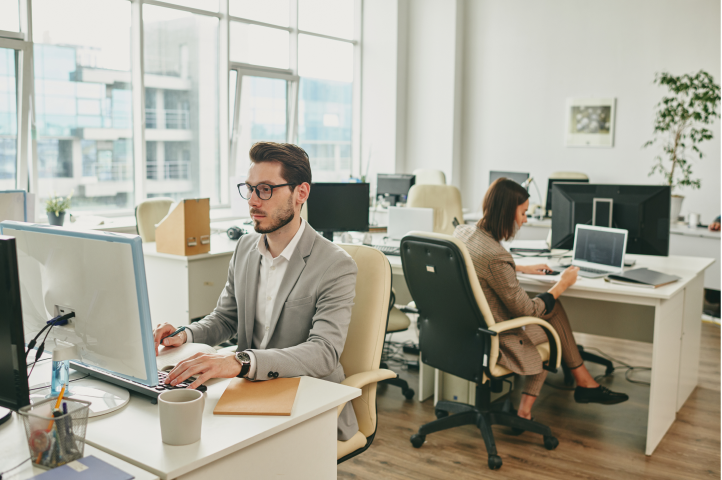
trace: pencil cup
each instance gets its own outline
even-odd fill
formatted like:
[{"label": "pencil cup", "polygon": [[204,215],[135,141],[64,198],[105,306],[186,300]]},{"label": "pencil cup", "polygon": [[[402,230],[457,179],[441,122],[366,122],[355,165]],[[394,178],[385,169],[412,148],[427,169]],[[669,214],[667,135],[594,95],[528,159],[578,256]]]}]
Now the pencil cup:
[{"label": "pencil cup", "polygon": [[170,445],[186,445],[199,441],[201,436],[202,417],[205,403],[205,397],[202,392],[191,389],[167,390],[159,395],[158,402],[162,441]]},{"label": "pencil cup", "polygon": [[59,409],[54,411],[57,398],[51,398],[22,408],[18,411],[23,420],[32,462],[37,466],[44,468],[54,468],[82,457],[84,449],[86,431],[90,402],[70,399],[63,399]]}]

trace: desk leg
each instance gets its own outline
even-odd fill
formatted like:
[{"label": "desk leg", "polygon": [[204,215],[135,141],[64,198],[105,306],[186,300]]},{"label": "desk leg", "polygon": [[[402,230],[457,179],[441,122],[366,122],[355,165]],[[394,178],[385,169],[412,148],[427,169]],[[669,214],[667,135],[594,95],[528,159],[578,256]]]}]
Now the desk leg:
[{"label": "desk leg", "polygon": [[650,456],[676,418],[679,377],[682,328],[682,322],[684,310],[684,290],[668,300],[659,300],[655,308],[654,336],[648,420],[645,454]]},{"label": "desk leg", "polygon": [[702,324],[701,319],[703,308],[704,284],[704,275],[701,273],[685,287],[684,313],[680,361],[679,388],[677,402],[677,411],[679,411],[697,385],[698,381]]}]

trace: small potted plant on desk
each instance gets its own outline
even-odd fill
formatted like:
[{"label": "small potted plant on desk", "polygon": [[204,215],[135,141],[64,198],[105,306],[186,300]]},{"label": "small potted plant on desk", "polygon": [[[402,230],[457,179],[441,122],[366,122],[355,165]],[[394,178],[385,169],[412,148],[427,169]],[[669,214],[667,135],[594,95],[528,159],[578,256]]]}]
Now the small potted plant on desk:
[{"label": "small potted plant on desk", "polygon": [[654,129],[654,138],[644,144],[645,148],[657,143],[661,143],[663,153],[655,157],[655,162],[649,175],[659,173],[663,175],[666,184],[672,187],[671,223],[677,223],[684,197],[675,192],[681,187],[701,188],[701,180],[691,178],[692,173],[690,159],[696,157],[702,160],[704,156],[699,146],[702,142],[713,138],[712,131],[705,126],[712,124],[715,117],[719,116],[717,109],[720,99],[720,86],[715,83],[713,77],[701,69],[696,75],[675,76],[666,72],[658,73],[655,79],[654,84],[667,86],[672,96],[662,98],[656,106]]},{"label": "small potted plant on desk", "polygon": [[66,198],[55,195],[51,196],[46,202],[46,209],[48,220],[50,225],[61,226],[63,225],[66,211],[70,207],[73,190],[71,192]]}]

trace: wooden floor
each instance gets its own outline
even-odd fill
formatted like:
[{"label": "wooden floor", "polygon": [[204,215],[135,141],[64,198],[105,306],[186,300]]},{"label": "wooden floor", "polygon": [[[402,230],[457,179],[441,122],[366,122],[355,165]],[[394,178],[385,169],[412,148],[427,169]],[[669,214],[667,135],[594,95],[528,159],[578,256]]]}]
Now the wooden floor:
[{"label": "wooden floor", "polygon": [[[651,457],[644,456],[649,387],[627,382],[622,372],[601,382],[610,388],[630,394],[629,402],[614,406],[575,404],[571,391],[544,387],[533,411],[536,420],[550,426],[560,443],[555,451],[547,451],[543,446],[541,436],[525,433],[517,437],[505,434],[505,427],[494,427],[497,449],[503,461],[502,469],[495,471],[488,470],[486,451],[478,430],[471,425],[428,435],[425,443],[419,450],[412,447],[408,439],[420,425],[435,419],[432,399],[422,402],[405,400],[396,386],[380,386],[378,399],[379,427],[373,444],[366,452],[338,466],[338,479],[480,479],[624,479],[628,478],[677,479],[720,478],[720,326],[704,324],[702,331],[700,378],[699,385],[678,414],[677,419]],[[651,345],[637,344],[634,350],[624,342],[579,334],[576,338],[581,345],[598,347],[608,354],[633,365],[648,366],[651,362]],[[419,375],[404,370],[401,375],[416,389]],[[564,382],[561,374],[549,375],[548,382],[559,386]],[[632,379],[649,380],[649,373],[634,372]],[[587,365],[593,375],[603,374],[603,369],[594,365]],[[513,395],[514,404],[518,405],[518,397]]]}]

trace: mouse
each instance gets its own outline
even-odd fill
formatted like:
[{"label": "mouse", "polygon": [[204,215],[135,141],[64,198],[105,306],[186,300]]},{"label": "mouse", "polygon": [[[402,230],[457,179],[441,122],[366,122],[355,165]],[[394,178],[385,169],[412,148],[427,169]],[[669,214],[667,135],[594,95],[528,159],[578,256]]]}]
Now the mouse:
[{"label": "mouse", "polygon": [[543,272],[547,275],[556,275],[560,274],[560,272],[552,270],[546,270]]}]

